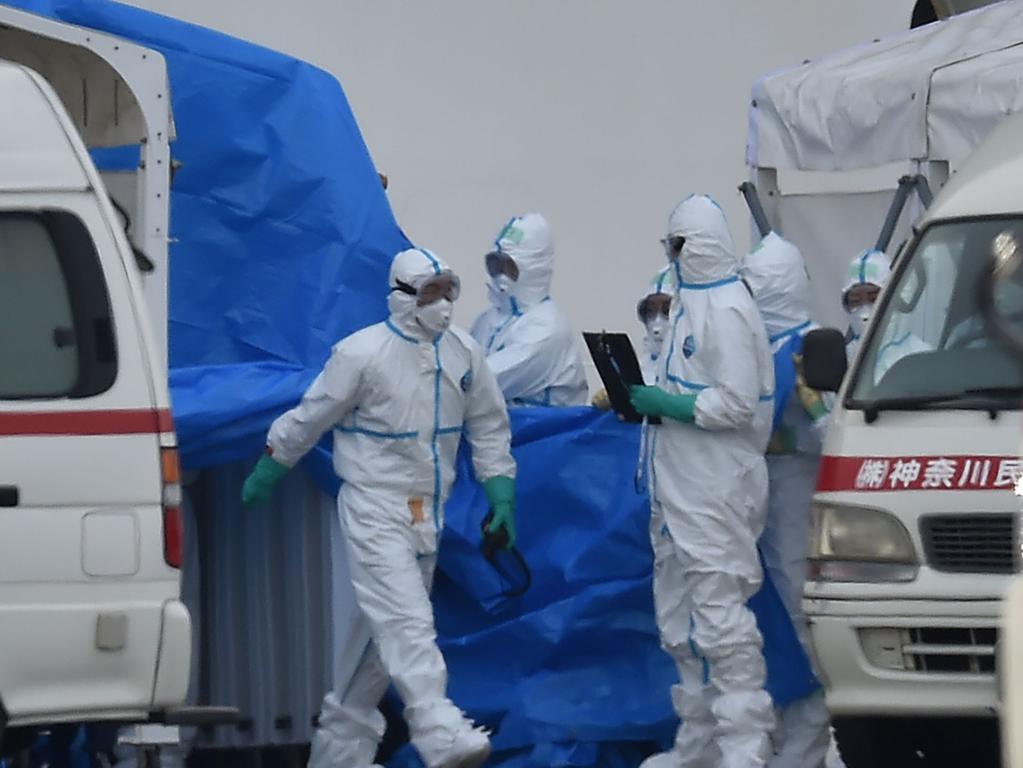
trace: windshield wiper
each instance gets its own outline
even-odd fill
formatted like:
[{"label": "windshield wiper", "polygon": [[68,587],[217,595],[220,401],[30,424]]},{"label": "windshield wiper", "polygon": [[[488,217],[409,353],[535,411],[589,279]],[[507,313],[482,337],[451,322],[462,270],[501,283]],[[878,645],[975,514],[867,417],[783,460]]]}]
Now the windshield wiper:
[{"label": "windshield wiper", "polygon": [[946,393],[885,398],[871,401],[849,401],[849,407],[853,409],[863,409],[866,423],[873,423],[881,411],[903,411],[922,410],[935,405],[961,402],[973,398],[981,398],[985,400],[980,409],[990,411],[994,417],[1000,411],[1008,409],[1003,401],[1007,399],[1017,403],[1023,400],[1023,387],[1019,386],[969,388],[956,393]]},{"label": "windshield wiper", "polygon": [[1023,399],[1023,385],[1017,386],[1001,386],[974,388],[964,389],[960,396],[982,396],[1012,398]]}]

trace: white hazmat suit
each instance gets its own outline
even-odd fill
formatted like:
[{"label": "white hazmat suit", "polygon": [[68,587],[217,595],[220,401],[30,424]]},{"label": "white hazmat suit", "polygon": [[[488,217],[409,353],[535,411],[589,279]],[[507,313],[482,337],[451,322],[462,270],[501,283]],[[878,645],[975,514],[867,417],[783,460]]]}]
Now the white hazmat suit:
[{"label": "white hazmat suit", "polygon": [[656,382],[658,362],[666,339],[670,331],[670,318],[659,314],[654,314],[644,317],[644,304],[654,297],[662,296],[675,297],[674,277],[670,268],[664,268],[650,282],[647,292],[640,301],[638,308],[640,319],[644,326],[643,349],[638,359],[645,384],[652,384]]},{"label": "white hazmat suit", "polygon": [[875,285],[883,289],[888,281],[891,271],[891,261],[883,251],[867,249],[850,261],[842,291],[843,306],[849,314],[850,321],[846,336],[847,344],[847,355],[850,362],[854,360],[874,309],[874,304],[869,304],[856,308],[849,308],[846,304],[846,298],[850,290],[859,285]]},{"label": "white hazmat suit", "polygon": [[391,680],[403,698],[411,740],[429,768],[479,765],[489,752],[488,740],[446,696],[447,668],[438,648],[429,594],[446,500],[455,475],[455,458],[462,433],[471,444],[476,475],[480,480],[516,474],[510,451],[509,423],[504,401],[479,345],[457,327],[437,332],[426,330],[436,319],[436,311],[416,306],[416,297],[395,289],[399,284],[416,289],[446,268],[429,252],[417,249],[400,252],[390,270],[389,320],[356,332],[336,345],[325,367],[297,407],[274,421],[267,440],[274,461],[293,467],[327,430],[334,430],[334,468],[344,481],[337,501],[348,564],[360,613],[349,628],[346,655],[338,660],[334,691],[325,697],[309,764],[315,768],[364,768],[371,765],[386,724],[377,706]]},{"label": "white hazmat suit", "polygon": [[[776,376],[775,398],[784,400],[782,415],[768,452],[769,496],[767,523],[759,544],[764,563],[808,657],[813,660],[813,651],[802,603],[806,574],[812,500],[816,485],[826,413],[820,394],[804,388],[802,398],[796,378]],[[776,368],[787,364],[790,372],[796,371],[792,355],[801,353],[801,338],[813,328],[810,318],[810,285],[804,261],[797,247],[771,232],[747,257],[742,271],[760,310],[777,362],[780,356],[788,356]],[[831,741],[830,720],[823,691],[818,691],[779,710],[771,768],[819,768],[824,765]]]},{"label": "white hazmat suit", "polygon": [[[876,250],[867,250],[850,262],[846,282],[843,288],[843,304],[850,316],[850,326],[847,335],[847,356],[850,363],[855,359],[875,308],[872,303],[851,309],[846,302],[849,291],[858,285],[869,284],[884,288],[889,281],[892,265],[886,254]],[[922,340],[917,334],[906,328],[904,322],[907,318],[896,313],[890,313],[889,321],[883,331],[883,335],[877,342],[875,360],[872,365],[872,374],[875,384],[881,381],[888,370],[903,358],[913,354],[932,351],[933,347]]]},{"label": "white hazmat suit", "polygon": [[745,601],[759,589],[762,577],[756,546],[766,516],[767,476],[764,455],[771,429],[773,378],[771,357],[764,326],[751,296],[738,276],[739,266],[723,212],[709,197],[693,196],[679,204],[670,215],[669,235],[686,238],[679,257],[673,262],[679,294],[671,313],[672,328],[658,367],[658,387],[672,395],[694,396],[693,425],[668,418],[647,430],[656,611],[663,647],[676,660],[681,681],[672,691],[673,704],[682,721],[672,750],[647,759],[646,768],[763,767],[770,753],[769,735],[774,722],[771,698],[764,688],[766,673],[760,631]]},{"label": "white hazmat suit", "polygon": [[484,349],[490,366],[509,405],[522,406],[554,406],[585,405],[587,395],[587,387],[582,356],[577,337],[565,317],[549,296],[553,274],[554,246],[549,226],[542,214],[533,213],[511,219],[496,239],[497,251],[513,259],[518,270],[518,280],[492,278],[488,290],[491,307],[478,318],[472,328],[472,335]]}]

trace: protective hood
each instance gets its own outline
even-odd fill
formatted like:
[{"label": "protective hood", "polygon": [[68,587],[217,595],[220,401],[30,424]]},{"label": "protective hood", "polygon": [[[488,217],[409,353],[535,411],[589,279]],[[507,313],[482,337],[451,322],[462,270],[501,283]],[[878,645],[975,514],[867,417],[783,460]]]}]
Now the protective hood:
[{"label": "protective hood", "polygon": [[553,274],[554,244],[549,225],[541,214],[530,213],[523,216],[512,218],[496,238],[496,244],[499,250],[513,259],[519,270],[519,278],[509,287],[509,292],[514,301],[514,310],[522,312],[548,298]]},{"label": "protective hood", "polygon": [[752,292],[769,336],[773,339],[810,322],[810,284],[804,261],[798,248],[772,231],[747,255],[741,273]]},{"label": "protective hood", "polygon": [[398,253],[391,264],[388,281],[389,288],[388,303],[391,323],[401,331],[422,339],[431,338],[431,334],[417,322],[417,300],[415,296],[395,289],[400,282],[418,290],[426,280],[445,271],[450,271],[450,268],[430,251],[420,248],[413,248]]},{"label": "protective hood", "polygon": [[677,263],[679,276],[683,285],[705,285],[736,276],[739,270],[739,262],[736,256],[733,241],[724,214],[716,202],[704,195],[693,195],[677,205],[669,217],[668,236],[682,236],[686,240]]},{"label": "protective hood", "polygon": [[873,249],[869,249],[864,251],[850,262],[842,292],[843,298],[848,291],[857,285],[871,283],[883,288],[889,279],[891,270],[891,261],[885,253]]},{"label": "protective hood", "polygon": [[[645,331],[643,341],[643,346],[647,357],[651,360],[657,360],[662,350],[663,344],[670,331],[670,319],[660,315],[644,322]],[[649,297],[658,294],[663,294],[674,297],[677,293],[673,271],[670,266],[662,269],[648,282],[645,292],[640,296],[640,305]]]},{"label": "protective hood", "polygon": [[648,283],[646,292],[641,298],[657,293],[661,293],[673,296],[678,293],[674,271],[668,266],[658,271]]}]

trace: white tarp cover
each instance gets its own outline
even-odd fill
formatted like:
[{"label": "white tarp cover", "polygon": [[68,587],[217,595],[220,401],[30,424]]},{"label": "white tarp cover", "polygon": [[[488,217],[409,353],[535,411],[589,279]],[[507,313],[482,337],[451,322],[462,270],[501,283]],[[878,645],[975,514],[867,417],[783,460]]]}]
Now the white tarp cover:
[{"label": "white tarp cover", "polygon": [[812,171],[847,171],[912,160],[943,160],[955,163],[967,156],[1003,116],[1023,108],[1023,0],[1006,1],[869,44],[831,54],[818,60],[764,76],[753,88],[747,161],[751,166]]}]

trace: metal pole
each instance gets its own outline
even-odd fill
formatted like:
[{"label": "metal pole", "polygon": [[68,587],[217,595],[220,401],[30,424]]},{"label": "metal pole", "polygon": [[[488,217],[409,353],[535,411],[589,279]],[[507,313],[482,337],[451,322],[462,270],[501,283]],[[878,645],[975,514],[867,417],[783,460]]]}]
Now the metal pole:
[{"label": "metal pole", "polygon": [[929,208],[933,199],[933,194],[931,190],[926,176],[919,174],[915,176],[915,183],[918,196],[924,208]]},{"label": "metal pole", "polygon": [[772,228],[768,220],[759,198],[756,187],[752,182],[746,181],[741,184],[738,189],[742,194],[750,211],[752,217],[762,238],[771,232]]},{"label": "metal pole", "polygon": [[899,219],[907,201],[911,190],[916,184],[915,176],[906,175],[899,179],[898,186],[875,246],[876,250],[883,252],[889,246]]}]

